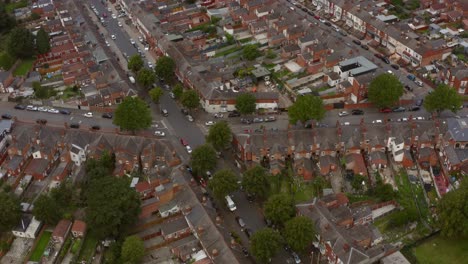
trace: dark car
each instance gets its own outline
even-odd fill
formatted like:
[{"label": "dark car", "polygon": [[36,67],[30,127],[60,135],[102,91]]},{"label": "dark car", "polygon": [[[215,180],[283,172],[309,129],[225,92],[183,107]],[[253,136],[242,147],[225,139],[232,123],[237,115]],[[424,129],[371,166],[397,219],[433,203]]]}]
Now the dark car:
[{"label": "dark car", "polygon": [[47,120],[43,119],[37,119],[36,122],[38,124],[45,125],[47,122]]},{"label": "dark car", "polygon": [[328,21],[324,22],[325,25],[330,27],[332,24],[329,22]]},{"label": "dark car", "polygon": [[247,237],[249,238],[253,235],[253,231],[251,229],[247,228],[245,229],[244,230],[244,231]]},{"label": "dark car", "polygon": [[188,143],[185,139],[181,138],[180,137],[180,141],[183,146],[187,146],[188,144]]},{"label": "dark car", "polygon": [[354,109],[351,111],[352,115],[363,115],[364,113],[364,111],[359,109]]},{"label": "dark car", "polygon": [[390,60],[386,57],[383,57],[382,59],[386,64],[390,64]]},{"label": "dark car", "polygon": [[60,111],[59,109],[59,113],[66,115],[70,115],[71,113],[71,111],[65,109],[61,109]]},{"label": "dark car", "polygon": [[113,117],[112,113],[106,113],[108,112],[102,114],[102,116],[103,118],[112,119]]},{"label": "dark car", "polygon": [[228,115],[228,117],[239,117],[240,115],[240,113],[236,111],[232,111],[234,112],[230,112]]},{"label": "dark car", "polygon": [[388,113],[392,112],[392,109],[388,108],[383,108],[379,110],[381,113]]},{"label": "dark car", "polygon": [[406,109],[405,108],[400,106],[401,107],[396,107],[391,110],[394,112],[405,112]]},{"label": "dark car", "polygon": [[184,115],[188,115],[189,113],[187,109],[182,108],[181,111]]},{"label": "dark car", "polygon": [[255,198],[254,195],[247,193],[246,192],[246,197],[249,202],[253,202]]},{"label": "dark car", "polygon": [[408,91],[413,91],[413,90],[409,85],[405,85],[404,88]]},{"label": "dark car", "polygon": [[94,125],[90,127],[92,128],[90,129],[95,130],[100,130],[100,126],[98,125]]},{"label": "dark car", "polygon": [[0,117],[2,117],[2,119],[12,119],[13,118],[12,115],[8,114],[4,114]]},{"label": "dark car", "polygon": [[20,110],[25,110],[26,108],[26,106],[24,105],[18,104],[17,106],[16,104],[14,108]]},{"label": "dark car", "polygon": [[357,40],[353,40],[351,41],[357,45],[361,45],[361,41]]},{"label": "dark car", "polygon": [[252,122],[252,120],[243,118],[241,119],[241,123],[246,124],[251,124]]},{"label": "dark car", "polygon": [[249,255],[249,254],[248,250],[244,247],[242,247],[242,251],[244,255],[244,257],[248,257]]},{"label": "dark car", "polygon": [[396,70],[399,70],[399,65],[395,64],[391,64],[391,67]]},{"label": "dark car", "polygon": [[70,128],[75,128],[77,129],[81,126],[77,123],[72,123],[71,125],[70,123]]},{"label": "dark car", "polygon": [[361,48],[366,49],[364,50],[369,50],[369,47],[367,45],[363,44],[362,46],[361,44]]},{"label": "dark car", "polygon": [[347,36],[347,32],[346,34],[344,31],[340,30],[339,33],[340,34],[343,36]]},{"label": "dark car", "polygon": [[412,106],[408,108],[408,111],[416,111],[420,110],[420,106]]},{"label": "dark car", "polygon": [[311,11],[310,10],[306,12],[308,13],[308,14],[312,16],[316,15]]},{"label": "dark car", "polygon": [[237,223],[238,223],[241,228],[241,230],[245,230],[243,229],[247,226],[246,225],[242,218],[241,218],[237,216],[235,218]]},{"label": "dark car", "polygon": [[378,54],[374,54],[375,57],[381,59],[384,57],[382,55],[377,53]]}]

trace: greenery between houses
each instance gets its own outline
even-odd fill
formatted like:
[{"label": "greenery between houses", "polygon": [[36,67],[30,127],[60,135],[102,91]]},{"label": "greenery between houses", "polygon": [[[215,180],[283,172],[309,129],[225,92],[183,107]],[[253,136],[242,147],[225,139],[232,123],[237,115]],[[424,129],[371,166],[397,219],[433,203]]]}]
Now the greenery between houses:
[{"label": "greenery between houses", "polygon": [[13,73],[14,76],[24,76],[31,70],[35,59],[23,59]]},{"label": "greenery between houses", "polygon": [[98,243],[98,239],[89,233],[85,238],[81,247],[80,254],[79,252],[78,260],[79,262],[84,261],[87,263],[89,263],[95,252]]},{"label": "greenery between houses", "polygon": [[51,238],[52,234],[52,233],[48,231],[44,231],[40,238],[39,239],[30,257],[29,261],[39,262]]},{"label": "greenery between houses", "polygon": [[444,264],[461,263],[465,263],[468,258],[468,239],[453,239],[445,238],[439,235],[434,237],[415,247],[411,249],[418,262],[422,264]]}]

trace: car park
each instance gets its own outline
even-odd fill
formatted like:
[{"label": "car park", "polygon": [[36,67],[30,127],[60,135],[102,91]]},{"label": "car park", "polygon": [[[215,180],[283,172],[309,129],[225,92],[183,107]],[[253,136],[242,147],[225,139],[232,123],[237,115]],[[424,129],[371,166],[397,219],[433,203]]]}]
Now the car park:
[{"label": "car park", "polygon": [[235,217],[236,221],[241,228],[242,232],[246,226],[246,225],[242,218],[241,218],[237,216]]},{"label": "car park", "polygon": [[154,132],[155,137],[156,136],[163,137],[165,136],[165,133],[162,131],[158,131],[160,130]]},{"label": "car park", "polygon": [[341,111],[337,114],[341,117],[343,117],[348,115],[350,114],[346,111]]},{"label": "car park", "polygon": [[70,128],[74,128],[77,129],[81,126],[77,123],[72,123],[71,125],[70,123]]},{"label": "car park", "polygon": [[108,119],[112,119],[113,116],[112,113],[105,112],[107,113],[103,113],[102,116],[104,118]]},{"label": "car park", "polygon": [[192,148],[188,145],[186,146],[184,147],[186,147],[186,151],[190,154],[192,153]]},{"label": "car park", "polygon": [[212,126],[216,123],[213,121],[208,121],[204,123],[206,124],[204,125],[208,126]]},{"label": "car park", "polygon": [[88,112],[83,115],[88,118],[92,118],[93,116],[92,112]]},{"label": "car park", "polygon": [[43,119],[37,119],[36,122],[37,124],[44,125],[47,123],[47,120]]},{"label": "car park", "polygon": [[400,106],[401,107],[396,107],[391,110],[394,112],[404,112],[407,110],[405,108]]},{"label": "car park", "polygon": [[8,114],[2,114],[1,118],[2,116],[2,119],[8,119],[8,120],[13,118],[12,115]]},{"label": "car park", "polygon": [[14,108],[18,110],[25,110],[26,108],[26,106],[25,105],[17,104],[17,106],[16,104]]},{"label": "car park", "polygon": [[354,109],[351,111],[352,115],[363,115],[364,113],[364,111],[359,109]]}]

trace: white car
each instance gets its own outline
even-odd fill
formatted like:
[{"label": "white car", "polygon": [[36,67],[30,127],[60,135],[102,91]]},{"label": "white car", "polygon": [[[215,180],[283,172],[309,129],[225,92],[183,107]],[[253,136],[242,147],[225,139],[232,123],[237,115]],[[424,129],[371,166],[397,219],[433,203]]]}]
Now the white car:
[{"label": "white car", "polygon": [[425,120],[425,118],[420,116],[419,117],[415,117],[416,120]]},{"label": "white car", "polygon": [[169,93],[171,98],[174,99],[175,99],[175,96],[173,92],[171,92]]},{"label": "white car", "polygon": [[130,39],[130,43],[133,45],[135,45],[135,41],[132,39]]},{"label": "white car", "polygon": [[189,154],[192,153],[192,148],[188,145],[187,144],[186,149]]},{"label": "white car", "polygon": [[112,14],[111,18],[112,17],[114,19],[118,18],[117,17],[117,15],[116,14]]},{"label": "white car", "polygon": [[327,21],[324,19],[320,18],[319,20],[320,22],[325,23]]},{"label": "white car", "polygon": [[166,134],[162,131],[155,131],[154,134],[156,136],[164,137],[165,135]]},{"label": "white car", "polygon": [[152,69],[154,68],[152,67],[154,67],[152,62],[148,62],[148,67]]},{"label": "white car", "polygon": [[111,39],[114,40],[116,39],[116,35],[111,35]]},{"label": "white car", "polygon": [[59,113],[59,110],[52,108],[47,110],[49,111],[47,112],[57,114]]},{"label": "white car", "polygon": [[341,117],[349,115],[350,114],[346,111],[341,111],[341,113],[340,111],[338,115]]},{"label": "white car", "polygon": [[144,40],[142,36],[139,36],[138,39],[140,42],[143,42]]},{"label": "white car", "polygon": [[32,105],[28,105],[26,108],[26,110],[31,111],[38,111],[38,108],[37,107]]},{"label": "white car", "polygon": [[149,45],[145,45],[145,48],[144,46],[145,51],[148,51],[149,49]]},{"label": "white car", "polygon": [[192,116],[191,115],[187,115],[187,117],[188,121],[193,122],[194,120]]},{"label": "white car", "polygon": [[350,124],[350,122],[345,122],[341,124],[344,126],[349,126]]},{"label": "white car", "polygon": [[205,122],[206,127],[207,126],[211,126],[215,124],[215,122],[213,121],[209,121]]},{"label": "white car", "polygon": [[384,122],[381,120],[375,120],[371,122],[374,124],[381,124]]},{"label": "white car", "polygon": [[109,6],[107,9],[108,12],[112,12],[112,10]]},{"label": "white car", "polygon": [[46,112],[49,110],[45,107],[38,107],[38,109],[37,110],[41,112]]},{"label": "white car", "polygon": [[388,73],[393,75],[394,74],[391,70],[387,70],[387,74]]},{"label": "white car", "polygon": [[118,25],[120,27],[122,27],[123,26],[121,22],[119,20]]},{"label": "white car", "polygon": [[110,43],[106,40],[105,39],[105,43],[108,48],[110,45]]},{"label": "white car", "polygon": [[87,112],[89,113],[85,113],[84,116],[90,118],[94,117],[93,116],[93,113],[91,112]]}]

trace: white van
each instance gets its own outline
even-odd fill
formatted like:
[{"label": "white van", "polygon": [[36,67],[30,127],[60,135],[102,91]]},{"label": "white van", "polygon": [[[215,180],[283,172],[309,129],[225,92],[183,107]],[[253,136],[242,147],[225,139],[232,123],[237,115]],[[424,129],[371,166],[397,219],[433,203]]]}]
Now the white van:
[{"label": "white van", "polygon": [[230,211],[235,211],[237,209],[235,204],[229,195],[225,196],[225,197],[227,204],[228,207]]},{"label": "white van", "polygon": [[136,82],[134,77],[133,76],[129,76],[129,79],[132,84],[135,84]]}]

